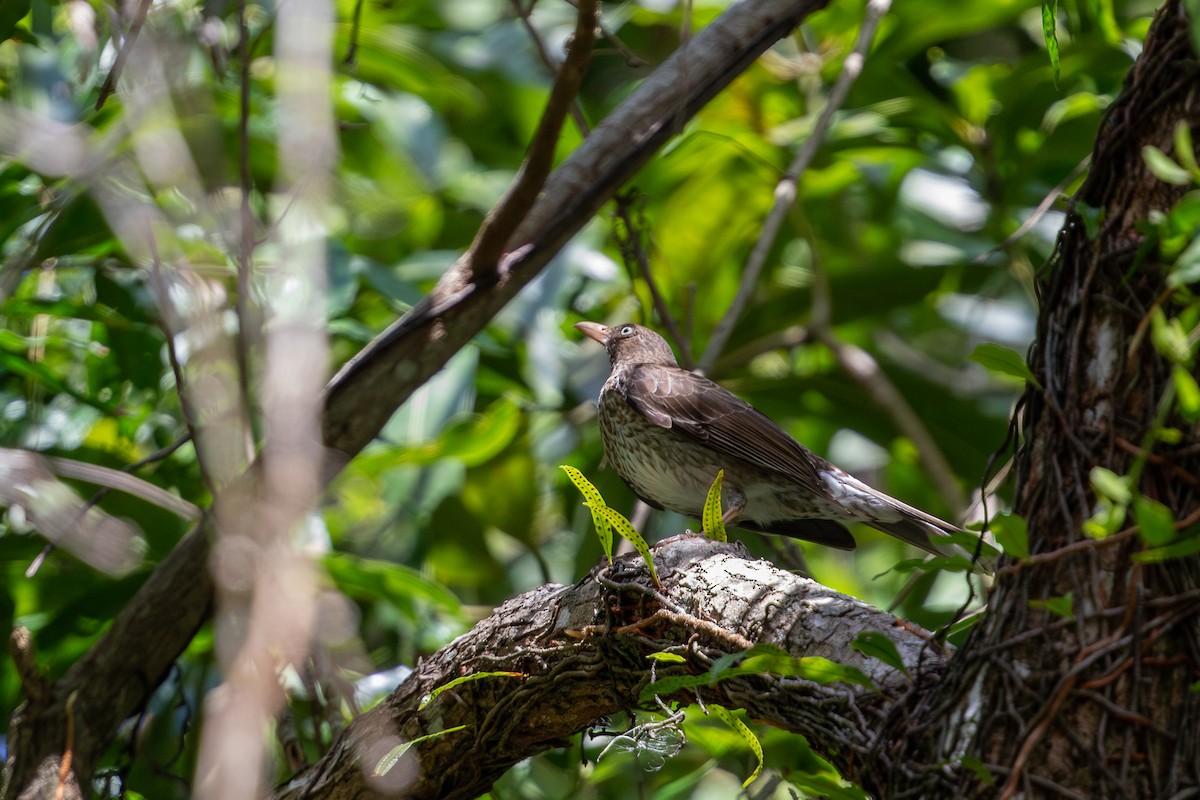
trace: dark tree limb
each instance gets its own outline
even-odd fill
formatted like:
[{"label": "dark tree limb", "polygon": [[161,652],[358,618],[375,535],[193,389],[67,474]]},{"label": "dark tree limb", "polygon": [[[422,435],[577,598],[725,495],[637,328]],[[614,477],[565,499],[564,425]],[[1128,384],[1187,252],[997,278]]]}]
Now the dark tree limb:
[{"label": "dark tree limb", "polygon": [[[623,105],[593,131],[581,147],[546,180],[540,195],[498,256],[476,263],[470,251],[442,279],[431,295],[364,349],[334,378],[327,390],[323,441],[331,449],[329,477],[373,439],[395,410],[483,327],[683,124],[764,51],[829,0],[762,0],[733,6],[648,77]],[[14,716],[1,798],[78,798],[86,795],[94,763],[108,747],[120,722],[139,712],[211,611],[213,588],[208,569],[212,519],[208,516],[159,566],[85,658],[51,686],[45,696],[24,704]]]},{"label": "dark tree limb", "polygon": [[[705,673],[715,659],[766,641],[796,656],[818,656],[863,670],[879,690],[838,682],[823,686],[804,679],[755,676],[724,680],[715,685],[665,698],[691,704],[696,699],[749,710],[751,717],[804,735],[846,775],[870,755],[891,707],[935,688],[945,667],[945,654],[922,631],[899,625],[891,615],[750,556],[741,545],[684,535],[657,544],[652,551],[662,586],[655,589],[638,556],[619,558],[613,568],[603,564],[574,586],[546,585],[505,602],[488,618],[426,660],[388,699],[352,723],[322,760],[278,791],[275,800],[357,800],[381,796],[446,800],[477,797],[515,763],[550,748],[608,715],[637,707],[639,691],[655,677]],[[895,643],[911,676],[855,651],[850,644],[863,631],[880,631]],[[468,727],[415,745],[383,777],[369,777],[381,758],[403,741],[462,725]],[[494,671],[519,671],[525,678],[489,677],[454,687],[421,709],[422,698],[459,676]],[[653,667],[648,655],[665,650],[684,655],[688,663]]]}]

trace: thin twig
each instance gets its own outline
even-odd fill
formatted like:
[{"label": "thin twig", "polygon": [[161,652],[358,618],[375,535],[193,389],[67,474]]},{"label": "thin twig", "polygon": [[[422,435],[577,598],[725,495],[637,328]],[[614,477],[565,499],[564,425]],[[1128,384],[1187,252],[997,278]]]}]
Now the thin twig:
[{"label": "thin twig", "polygon": [[[551,78],[557,78],[559,70],[559,65],[551,55],[543,39],[532,23],[531,14],[535,0],[531,0],[528,7],[523,6],[520,0],[509,0],[514,10],[529,35],[542,62]],[[590,129],[577,98],[572,97],[570,107],[570,113],[577,128],[585,139]]]},{"label": "thin twig", "polygon": [[1048,192],[1036,208],[1022,223],[1015,231],[999,243],[985,251],[973,259],[973,263],[980,264],[986,263],[991,256],[1003,250],[1018,241],[1036,225],[1053,206],[1056,201],[1063,195],[1069,185],[1074,182],[1091,163],[1091,153],[1082,159],[1057,185]]},{"label": "thin twig", "polygon": [[125,64],[136,42],[153,0],[140,0],[126,37],[110,71],[99,91],[99,95],[95,104],[95,110],[100,110],[108,97],[114,92]]},{"label": "thin twig", "polygon": [[810,135],[803,144],[775,189],[775,200],[744,269],[738,291],[724,316],[714,331],[698,365],[698,372],[708,373],[725,346],[757,283],[768,254],[788,211],[795,201],[799,179],[815,155],[830,127],[835,113],[839,110],[853,84],[861,72],[866,55],[873,41],[875,31],[880,20],[890,7],[891,0],[869,0],[855,47],[845,59],[842,71],[834,85]]}]

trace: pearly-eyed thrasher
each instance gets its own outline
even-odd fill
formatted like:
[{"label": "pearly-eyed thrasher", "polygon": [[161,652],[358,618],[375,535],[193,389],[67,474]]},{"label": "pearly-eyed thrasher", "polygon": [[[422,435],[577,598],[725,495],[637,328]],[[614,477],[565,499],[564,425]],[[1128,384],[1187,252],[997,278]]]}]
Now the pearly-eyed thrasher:
[{"label": "pearly-eyed thrasher", "polygon": [[715,382],[679,367],[671,347],[658,333],[637,324],[609,327],[593,322],[579,322],[574,327],[607,348],[612,372],[601,390],[598,413],[605,454],[620,476],[640,498],[655,507],[699,519],[709,489],[719,470],[725,470],[722,498],[725,522],[749,530],[790,536],[842,549],[854,549],[855,541],[843,523],[862,522],[936,555],[947,555],[958,549],[945,541],[948,534],[961,532],[958,527],[875,490],[804,447],[763,414]]}]

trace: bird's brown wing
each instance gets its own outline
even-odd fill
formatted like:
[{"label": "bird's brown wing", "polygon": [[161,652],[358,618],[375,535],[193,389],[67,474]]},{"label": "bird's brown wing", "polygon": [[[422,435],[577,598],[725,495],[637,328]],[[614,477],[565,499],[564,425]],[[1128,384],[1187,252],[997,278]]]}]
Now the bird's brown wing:
[{"label": "bird's brown wing", "polygon": [[656,365],[640,365],[631,370],[625,386],[625,396],[629,405],[655,424],[672,429],[725,455],[735,457],[760,468],[786,477],[815,493],[823,494],[825,490],[817,472],[818,465],[824,462],[801,445],[767,417],[747,403],[712,381],[679,368]]}]

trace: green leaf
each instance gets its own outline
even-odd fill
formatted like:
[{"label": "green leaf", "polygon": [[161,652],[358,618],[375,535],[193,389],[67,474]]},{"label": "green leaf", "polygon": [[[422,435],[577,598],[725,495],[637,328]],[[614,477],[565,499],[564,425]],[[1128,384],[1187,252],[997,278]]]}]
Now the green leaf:
[{"label": "green leaf", "polygon": [[1030,552],[1029,548],[1027,523],[1020,515],[1008,513],[1000,513],[991,519],[989,525],[994,536],[1006,554],[1017,559],[1024,559],[1029,557]]},{"label": "green leaf", "polygon": [[1085,534],[1094,539],[1101,539],[1112,534],[1121,529],[1126,519],[1127,503],[1115,503],[1107,499],[1102,498],[1098,504],[1099,510],[1083,524],[1083,530]]},{"label": "green leaf", "polygon": [[606,557],[610,565],[612,564],[613,540],[612,527],[604,513],[606,506],[598,489],[577,469],[568,465],[559,466],[568,476],[584,497],[585,501],[584,505],[590,509],[594,525]]},{"label": "green leaf", "polygon": [[1192,555],[1200,551],[1200,535],[1193,535],[1174,542],[1165,546],[1132,554],[1132,561],[1139,563],[1156,563]]},{"label": "green leaf", "polygon": [[757,767],[753,772],[742,784],[742,788],[746,789],[758,776],[762,771],[764,764],[763,752],[761,744],[756,736],[740,719],[727,709],[715,704],[710,704],[706,707],[719,719],[741,736],[755,754],[757,759]]},{"label": "green leaf", "polygon": [[761,643],[746,651],[728,654],[717,659],[706,673],[695,675],[673,675],[658,679],[644,687],[639,694],[639,704],[649,703],[656,695],[671,695],[682,690],[713,685],[724,679],[752,675],[773,675],[779,677],[798,677],[824,685],[840,681],[874,690],[876,686],[865,673],[854,666],[839,664],[817,656],[795,658],[774,644]]},{"label": "green leaf", "polygon": [[1154,307],[1151,313],[1151,340],[1158,352],[1164,357],[1175,363],[1188,363],[1191,359],[1191,346],[1181,321],[1177,318],[1167,319],[1161,307]]},{"label": "green leaf", "polygon": [[12,37],[20,20],[30,11],[31,5],[30,0],[0,0],[0,41],[7,40]]},{"label": "green leaf", "polygon": [[983,366],[993,373],[1014,377],[1029,383],[1040,391],[1042,387],[1032,373],[1023,357],[1014,350],[992,343],[983,343],[976,346],[968,358]]},{"label": "green leaf", "polygon": [[1073,593],[1068,591],[1065,595],[1044,600],[1030,600],[1029,605],[1031,608],[1042,609],[1065,619],[1074,619],[1073,602]]},{"label": "green leaf", "polygon": [[648,659],[664,663],[686,663],[686,658],[676,653],[660,652],[648,654]]},{"label": "green leaf", "polygon": [[605,506],[601,511],[613,529],[631,543],[643,558],[656,586],[660,584],[651,556],[649,547],[645,540],[624,516],[611,507]]},{"label": "green leaf", "polygon": [[960,763],[975,774],[984,785],[989,786],[994,785],[994,779],[984,763],[974,756],[965,755],[960,758]]},{"label": "green leaf", "polygon": [[1171,267],[1167,277],[1167,285],[1173,289],[1200,282],[1200,236],[1196,236],[1180,253]]},{"label": "green leaf", "polygon": [[427,465],[446,458],[456,459],[468,466],[477,466],[490,460],[503,451],[519,432],[521,423],[521,411],[516,402],[508,398],[501,398],[490,405],[483,413],[466,415],[452,421],[438,437],[427,444],[405,449],[391,456],[391,463],[399,464]]},{"label": "green leaf", "polygon": [[1190,127],[1186,121],[1180,119],[1175,128],[1173,142],[1175,156],[1192,177],[1193,182],[1200,183],[1200,168],[1197,164]]},{"label": "green leaf", "polygon": [[1195,376],[1180,364],[1176,364],[1173,369],[1173,379],[1175,387],[1178,407],[1181,415],[1186,420],[1193,423],[1200,419],[1200,387],[1197,383]]},{"label": "green leaf", "polygon": [[1089,476],[1091,484],[1097,494],[1117,504],[1127,505],[1132,497],[1127,476],[1119,476],[1107,468],[1098,466],[1092,468]]},{"label": "green leaf", "polygon": [[367,559],[343,553],[330,553],[323,558],[323,566],[338,590],[349,596],[371,600],[388,599],[423,600],[455,616],[462,616],[461,602],[449,589],[413,568],[389,561]]},{"label": "green leaf", "polygon": [[1145,145],[1142,150],[1143,159],[1152,174],[1160,180],[1171,185],[1182,186],[1190,185],[1193,179],[1188,170],[1178,164],[1161,150],[1152,145]]},{"label": "green leaf", "polygon": [[874,658],[900,671],[906,676],[911,676],[904,664],[895,642],[883,633],[878,631],[864,631],[858,635],[852,645],[854,649],[869,657]]},{"label": "green leaf", "polygon": [[421,699],[418,707],[419,711],[424,709],[443,692],[469,682],[492,677],[508,677],[523,678],[527,677],[524,673],[508,671],[493,671],[489,672],[477,672],[456,678],[438,687]]},{"label": "green leaf", "polygon": [[1056,27],[1057,0],[1043,0],[1042,7],[1042,29],[1047,51],[1051,64],[1054,84],[1057,89],[1060,72],[1060,60],[1059,43],[1057,38]]},{"label": "green leaf", "polygon": [[1133,501],[1134,516],[1139,528],[1139,535],[1144,543],[1150,547],[1158,547],[1166,545],[1173,541],[1177,535],[1174,516],[1170,509],[1158,501],[1140,494]]},{"label": "green leaf", "polygon": [[822,685],[838,682],[844,682],[865,687],[873,690],[875,687],[873,682],[859,669],[850,665],[841,664],[818,656],[811,656],[795,659],[798,668],[794,675]]},{"label": "green leaf", "polygon": [[468,725],[459,725],[437,732],[418,737],[395,747],[382,757],[373,770],[372,777],[382,777],[388,773],[408,750],[421,743],[454,732],[465,729]]},{"label": "green leaf", "polygon": [[704,535],[708,538],[723,542],[728,540],[723,518],[721,503],[721,496],[724,472],[721,468],[709,489],[703,509],[702,524]]},{"label": "green leaf", "polygon": [[17,25],[24,16],[29,13],[30,0],[0,0],[0,41],[8,40],[17,29]]}]

